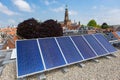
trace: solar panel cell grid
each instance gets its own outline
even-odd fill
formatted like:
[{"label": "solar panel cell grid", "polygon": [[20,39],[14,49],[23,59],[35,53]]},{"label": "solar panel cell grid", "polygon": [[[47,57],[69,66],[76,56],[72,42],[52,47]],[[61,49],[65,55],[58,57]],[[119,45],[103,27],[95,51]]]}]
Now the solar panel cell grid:
[{"label": "solar panel cell grid", "polygon": [[84,36],[91,46],[98,55],[103,55],[107,53],[105,50],[98,42],[92,35],[86,35]]},{"label": "solar panel cell grid", "polygon": [[99,34],[96,34],[94,35],[101,44],[107,49],[109,53],[117,51],[116,50],[107,40],[103,35]]},{"label": "solar panel cell grid", "polygon": [[62,38],[57,38],[57,40],[59,44],[66,59],[68,63],[71,63],[76,62],[82,60],[82,58],[77,50],[73,44],[70,38],[68,37],[60,37]]},{"label": "solar panel cell grid", "polygon": [[17,61],[18,65],[17,63],[18,69],[18,76],[23,76],[27,74],[30,74],[36,72],[45,70],[44,69],[43,64],[41,58],[38,47],[37,42],[36,40],[29,40],[27,41],[18,41],[17,44]]},{"label": "solar panel cell grid", "polygon": [[116,50],[105,38],[103,35],[99,34],[96,34],[94,35],[75,36],[61,37],[57,38],[49,38],[33,40],[28,40],[18,41],[16,42],[17,54],[17,67],[18,77],[21,77],[29,75],[38,73],[43,72],[47,70],[51,70],[57,68],[58,68],[69,65],[75,63],[91,59],[105,55],[108,55],[109,52],[115,52]]},{"label": "solar panel cell grid", "polygon": [[55,40],[54,38],[49,38],[51,39],[39,39],[39,43],[42,51],[42,53],[46,67],[46,69],[48,69],[56,67],[61,66],[66,64],[62,55]]},{"label": "solar panel cell grid", "polygon": [[79,50],[85,59],[90,59],[88,58],[96,57],[96,55],[88,45],[82,37],[83,36],[73,36],[70,38],[72,38]]},{"label": "solar panel cell grid", "polygon": [[116,32],[118,35],[120,38],[120,32]]}]

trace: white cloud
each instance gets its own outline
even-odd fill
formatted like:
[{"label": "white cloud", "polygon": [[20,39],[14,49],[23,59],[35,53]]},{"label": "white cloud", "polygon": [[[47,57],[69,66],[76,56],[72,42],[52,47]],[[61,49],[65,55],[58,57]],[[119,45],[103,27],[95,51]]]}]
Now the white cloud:
[{"label": "white cloud", "polygon": [[57,8],[51,9],[51,11],[56,12],[63,12],[64,11],[64,7],[59,7]]},{"label": "white cloud", "polygon": [[54,4],[58,2],[55,0],[53,0],[52,3],[54,3]]},{"label": "white cloud", "polygon": [[100,18],[101,23],[104,22],[106,22],[111,25],[114,24],[120,24],[120,17],[119,19],[120,15],[120,9],[116,8],[107,8],[100,11],[102,12],[98,15]]},{"label": "white cloud", "polygon": [[48,5],[51,3],[47,0],[45,0],[45,4]]},{"label": "white cloud", "polygon": [[120,13],[120,9],[119,9],[115,8],[117,9],[112,9],[108,12],[111,14],[119,14]]},{"label": "white cloud", "polygon": [[108,10],[108,13],[106,13],[106,18],[105,16],[106,20],[107,22],[108,20],[109,24],[120,24],[120,9],[115,8],[117,9],[112,9]]},{"label": "white cloud", "polygon": [[[57,8],[51,9],[50,10],[57,13],[62,12],[66,11],[64,10],[66,9],[62,6]],[[70,16],[74,15],[78,15],[78,12],[73,10],[68,10],[69,15],[72,15]]]},{"label": "white cloud", "polygon": [[11,19],[10,19],[7,21],[11,24],[15,24],[17,22],[15,20]]},{"label": "white cloud", "polygon": [[77,15],[79,13],[77,11],[71,10],[69,12],[70,15]]},{"label": "white cloud", "polygon": [[55,0],[44,0],[45,5],[47,5],[48,7],[48,5],[57,3],[57,1]]},{"label": "white cloud", "polygon": [[32,12],[32,10],[29,4],[30,3],[28,3],[24,0],[12,0],[13,3],[22,11],[28,12]]},{"label": "white cloud", "polygon": [[[93,6],[91,9],[91,13],[93,14],[85,13],[87,14],[82,16],[86,16],[87,21],[89,21],[91,19],[95,19],[96,20],[98,24],[102,24],[104,22],[108,23],[110,25],[120,24],[120,17],[119,19],[120,15],[120,8],[115,7],[117,8],[102,6],[104,5],[99,5],[101,6]],[[88,18],[89,17],[91,18]]]},{"label": "white cloud", "polygon": [[18,14],[8,9],[8,7],[4,5],[0,2],[0,12],[1,12],[5,14],[10,16],[15,15],[16,15]]},{"label": "white cloud", "polygon": [[97,9],[97,6],[93,6],[92,9]]}]

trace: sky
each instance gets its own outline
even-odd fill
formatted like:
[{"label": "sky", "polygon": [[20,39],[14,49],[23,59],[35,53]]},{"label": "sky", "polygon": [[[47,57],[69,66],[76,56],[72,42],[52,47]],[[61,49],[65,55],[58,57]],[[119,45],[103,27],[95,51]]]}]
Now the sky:
[{"label": "sky", "polygon": [[74,21],[76,22],[80,21],[82,25],[83,24],[86,25],[91,19],[95,19],[97,23],[101,25],[104,21],[105,22],[110,25],[116,25],[120,24],[120,0],[0,0],[0,27],[3,27],[15,25],[17,26],[20,22],[24,22],[23,21],[31,18],[35,18],[35,19],[43,22],[44,21],[50,19],[58,20],[59,21],[63,21],[64,19],[65,6],[67,5],[68,6],[69,14],[69,18],[73,23]]}]

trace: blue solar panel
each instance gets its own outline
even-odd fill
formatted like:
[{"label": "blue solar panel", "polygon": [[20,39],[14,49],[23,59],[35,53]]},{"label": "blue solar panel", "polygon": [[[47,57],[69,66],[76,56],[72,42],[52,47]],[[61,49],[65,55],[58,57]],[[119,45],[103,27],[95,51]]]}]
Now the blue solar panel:
[{"label": "blue solar panel", "polygon": [[43,71],[44,69],[43,65],[39,51],[38,44],[37,45],[37,40],[26,40],[28,41],[24,40],[26,41],[17,41],[16,45],[17,43],[17,62],[18,72],[18,76],[24,76],[28,74],[34,73],[39,71]]},{"label": "blue solar panel", "polygon": [[68,63],[72,63],[75,62],[83,60],[82,59],[82,58],[77,50],[69,37],[60,37],[62,38],[57,38],[57,40],[59,44],[66,59]]},{"label": "blue solar panel", "polygon": [[96,57],[96,55],[88,45],[82,37],[83,36],[73,36],[71,37],[78,48],[85,59],[90,59],[88,58]]},{"label": "blue solar panel", "polygon": [[98,42],[92,35],[86,35],[84,36],[91,46],[95,51],[98,55],[102,55],[107,53],[107,52]]},{"label": "blue solar panel", "polygon": [[53,68],[56,67],[61,66],[66,64],[62,55],[55,40],[54,38],[50,38],[46,39],[39,39],[39,42],[43,56],[45,62],[46,68],[47,69]]},{"label": "blue solar panel", "polygon": [[113,34],[112,32],[107,32],[107,34],[106,32],[104,36],[106,37],[108,41],[117,40],[117,39]]},{"label": "blue solar panel", "polygon": [[116,32],[119,37],[120,37],[120,32]]},{"label": "blue solar panel", "polygon": [[18,77],[21,77],[26,76],[40,72],[42,72],[53,69],[58,68],[69,65],[75,63],[91,59],[98,57],[99,57],[105,54],[106,54],[107,56],[108,52],[115,52],[116,50],[105,38],[103,35],[99,34],[94,34],[96,35],[92,35],[76,36],[66,37],[52,38],[48,38],[33,40],[29,40],[17,41],[16,43],[17,47],[17,65]]},{"label": "blue solar panel", "polygon": [[107,40],[103,35],[99,34],[94,34],[94,35],[101,44],[110,52],[115,52],[116,50]]}]

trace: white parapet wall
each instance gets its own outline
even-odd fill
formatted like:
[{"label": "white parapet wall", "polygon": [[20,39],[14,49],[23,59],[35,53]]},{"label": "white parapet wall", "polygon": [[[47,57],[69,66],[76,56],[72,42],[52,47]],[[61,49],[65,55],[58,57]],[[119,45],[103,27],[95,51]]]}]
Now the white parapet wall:
[{"label": "white parapet wall", "polygon": [[16,59],[16,48],[12,50],[11,59]]}]

